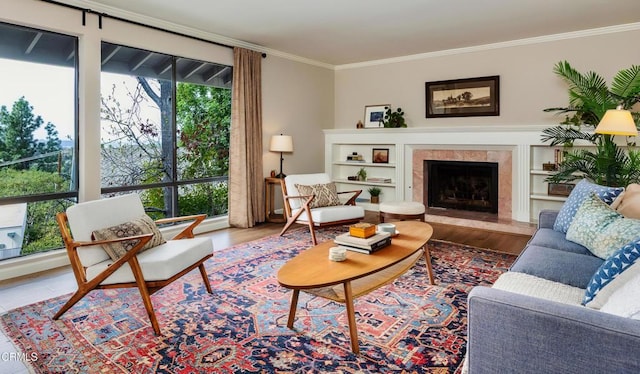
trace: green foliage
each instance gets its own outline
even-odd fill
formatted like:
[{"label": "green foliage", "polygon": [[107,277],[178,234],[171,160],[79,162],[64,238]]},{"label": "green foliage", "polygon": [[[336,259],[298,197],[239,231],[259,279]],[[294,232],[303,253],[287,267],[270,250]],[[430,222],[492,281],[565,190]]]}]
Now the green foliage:
[{"label": "green foliage", "polygon": [[[29,203],[27,207],[26,231],[21,254],[28,254],[61,247],[62,243],[55,217],[56,213],[64,210],[72,203],[62,200],[51,200],[39,202]],[[67,191],[67,181],[57,174],[38,170],[17,170],[6,168],[0,171],[0,180],[4,180],[0,185],[0,196],[19,196]]]},{"label": "green foliage", "polygon": [[360,168],[358,172],[357,173],[358,179],[361,181],[365,181],[367,177],[367,172],[365,168]]},{"label": "green foliage", "polygon": [[377,187],[378,186],[375,186],[368,188],[368,190],[367,190],[371,197],[372,196],[379,196],[382,192],[381,188]]},{"label": "green foliage", "polygon": [[[602,185],[623,186],[640,180],[640,156],[634,147],[635,143],[628,141],[628,150],[626,151],[618,146],[611,135],[596,134],[592,132],[597,126],[607,110],[616,108],[619,104],[624,109],[630,109],[640,101],[640,66],[635,65],[617,72],[609,89],[605,80],[595,72],[580,73],[564,61],[556,64],[553,71],[569,84],[569,106],[544,109],[548,111],[566,115],[560,125],[543,130],[542,141],[549,142],[551,146],[563,145],[565,154],[557,173],[546,179],[555,183],[572,181],[584,177]],[[595,150],[572,148],[576,141],[582,141],[595,145]],[[634,119],[638,125],[639,114],[632,112]]]},{"label": "green foliage", "polygon": [[18,169],[37,168],[42,169],[46,168],[51,171],[55,171],[57,156],[45,158],[37,158],[30,160],[25,160],[34,156],[47,153],[56,152],[61,150],[60,143],[55,125],[48,123],[45,127],[47,134],[46,142],[42,143],[34,138],[34,132],[42,126],[44,122],[40,116],[36,116],[33,112],[33,108],[25,98],[22,97],[13,104],[11,111],[5,106],[0,107],[0,162],[6,162],[22,160],[24,161],[11,164],[12,168]]},{"label": "green foliage", "polygon": [[179,159],[183,179],[228,175],[230,135],[231,107],[231,90],[222,88],[184,83],[180,83],[177,88],[177,120],[179,127],[179,137],[178,146],[180,150]]},{"label": "green foliage", "polygon": [[383,121],[383,126],[386,128],[406,128],[407,126],[404,117],[404,113],[401,108],[397,108],[394,112],[390,107],[385,107],[386,110]]}]

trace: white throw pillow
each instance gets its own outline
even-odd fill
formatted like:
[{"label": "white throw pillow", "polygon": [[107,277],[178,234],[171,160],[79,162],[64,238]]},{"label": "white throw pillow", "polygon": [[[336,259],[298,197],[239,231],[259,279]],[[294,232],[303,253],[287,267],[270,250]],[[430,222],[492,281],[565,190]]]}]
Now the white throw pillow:
[{"label": "white throw pillow", "polygon": [[622,285],[619,289],[615,290],[601,308],[600,311],[616,315],[627,318],[640,319],[640,273]]}]

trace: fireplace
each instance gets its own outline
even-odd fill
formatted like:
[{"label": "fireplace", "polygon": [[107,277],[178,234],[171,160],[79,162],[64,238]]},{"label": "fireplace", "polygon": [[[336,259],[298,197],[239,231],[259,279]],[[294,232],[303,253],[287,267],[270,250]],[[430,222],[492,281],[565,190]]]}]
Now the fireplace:
[{"label": "fireplace", "polygon": [[424,160],[423,165],[425,178],[424,193],[424,200],[429,208],[441,208],[498,214],[498,163],[490,162]]}]

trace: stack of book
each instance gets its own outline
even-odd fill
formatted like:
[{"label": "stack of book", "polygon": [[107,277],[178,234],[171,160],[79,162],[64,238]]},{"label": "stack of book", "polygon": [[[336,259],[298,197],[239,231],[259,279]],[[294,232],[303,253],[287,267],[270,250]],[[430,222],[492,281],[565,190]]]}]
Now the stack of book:
[{"label": "stack of book", "polygon": [[348,233],[345,233],[337,236],[333,241],[340,247],[342,247],[348,250],[368,254],[370,254],[391,244],[391,235],[387,232],[381,232],[367,238],[360,238],[352,236]]}]

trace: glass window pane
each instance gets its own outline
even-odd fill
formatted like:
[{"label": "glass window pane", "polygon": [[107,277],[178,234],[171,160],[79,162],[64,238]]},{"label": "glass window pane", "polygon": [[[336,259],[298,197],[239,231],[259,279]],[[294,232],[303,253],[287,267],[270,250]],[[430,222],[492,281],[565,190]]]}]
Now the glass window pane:
[{"label": "glass window pane", "polygon": [[76,139],[77,119],[76,94],[77,38],[47,31],[0,23],[0,80],[2,84],[0,91],[0,202],[0,259],[60,248],[62,244],[55,216],[77,199],[77,174]]},{"label": "glass window pane", "polygon": [[133,186],[172,181],[174,131],[172,125],[172,109],[171,98],[172,94],[171,69],[171,57],[165,55],[103,42],[102,49],[103,65],[101,77],[101,178],[103,187]]}]

